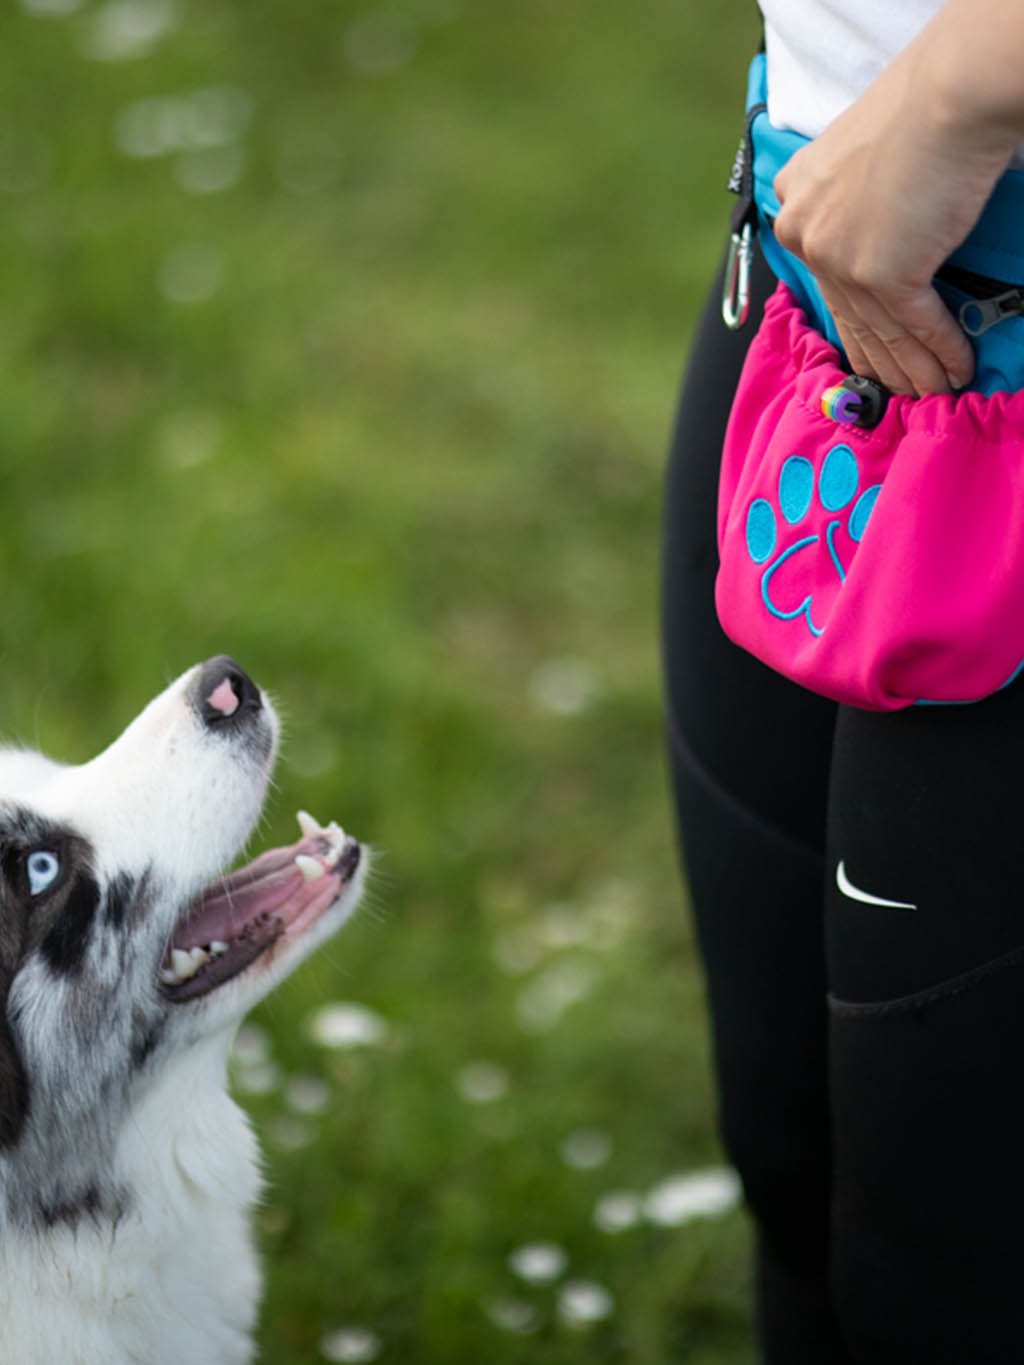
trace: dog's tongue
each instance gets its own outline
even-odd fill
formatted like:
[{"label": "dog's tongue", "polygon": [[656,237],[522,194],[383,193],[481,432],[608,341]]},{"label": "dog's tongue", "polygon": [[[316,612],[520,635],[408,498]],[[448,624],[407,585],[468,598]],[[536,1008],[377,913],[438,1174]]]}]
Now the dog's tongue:
[{"label": "dog's tongue", "polygon": [[208,887],[178,924],[172,936],[170,947],[186,950],[198,945],[228,944],[273,917],[278,932],[286,928],[315,903],[334,898],[358,857],[358,847],[335,822],[323,828],[303,811],[298,818],[304,836],[293,845],[269,850],[239,869]]}]

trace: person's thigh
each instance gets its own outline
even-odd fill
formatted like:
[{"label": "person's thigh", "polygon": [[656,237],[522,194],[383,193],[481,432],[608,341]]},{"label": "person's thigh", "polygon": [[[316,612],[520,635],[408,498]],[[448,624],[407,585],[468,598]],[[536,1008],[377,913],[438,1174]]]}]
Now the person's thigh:
[{"label": "person's thigh", "polygon": [[843,1359],[828,1301],[827,1273],[830,1172],[826,1048],[827,1027],[822,929],[822,858],[829,762],[835,707],[772,673],[729,641],[718,624],[714,604],[718,467],[729,408],[747,346],[773,281],[762,262],[755,277],[754,309],[744,333],[729,333],[718,315],[718,286],[713,288],[697,334],[681,401],[667,478],[662,611],[670,753],[678,822],[705,971],[713,1026],[722,1132],[729,1154],[739,1169],[758,1227],[759,1312],[763,1357],[771,1365],[836,1364]]},{"label": "person's thigh", "polygon": [[715,609],[714,588],[718,568],[717,507],[720,460],[728,416],[741,368],[775,279],[759,253],[755,256],[750,319],[738,333],[725,328],[720,311],[721,273],[712,285],[694,340],[679,403],[665,483],[662,582],[662,635],[669,725],[678,744],[748,811],[806,849],[820,853],[824,845],[830,753],[836,705],[796,686],[732,643],[721,629]]},{"label": "person's thigh", "polygon": [[827,942],[831,1007],[831,1081],[835,1136],[834,1295],[857,1360],[874,1365],[983,1365],[1024,1360],[1019,1288],[1024,1280],[1024,937],[1024,687],[1017,685],[980,704],[961,707],[918,707],[888,715],[840,711],[829,812]]}]

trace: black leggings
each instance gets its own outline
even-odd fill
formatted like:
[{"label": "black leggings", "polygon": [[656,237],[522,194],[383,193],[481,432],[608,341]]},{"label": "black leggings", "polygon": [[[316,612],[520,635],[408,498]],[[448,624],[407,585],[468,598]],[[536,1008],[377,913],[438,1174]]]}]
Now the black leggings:
[{"label": "black leggings", "polygon": [[669,734],[678,819],[708,985],[724,1141],[742,1177],[757,1229],[758,1331],[765,1365],[983,1365],[1024,1361],[1024,722],[1024,688],[1020,683],[980,704],[871,713],[831,704],[772,673],[726,640],[714,612],[716,483],[725,422],[740,366],[773,280],[759,260],[751,319],[744,331],[731,334],[720,322],[717,281],[700,324],[681,401],[666,489],[663,620]]}]

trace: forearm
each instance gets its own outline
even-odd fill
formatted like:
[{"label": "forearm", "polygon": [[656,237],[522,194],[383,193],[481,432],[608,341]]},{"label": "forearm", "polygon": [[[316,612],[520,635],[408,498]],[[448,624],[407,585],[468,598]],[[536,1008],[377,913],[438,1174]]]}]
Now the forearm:
[{"label": "forearm", "polygon": [[858,98],[813,141],[793,156],[774,181],[781,207],[774,226],[779,243],[810,265],[835,320],[852,368],[901,393],[946,392],[969,381],[975,367],[971,347],[932,285],[933,273],[968,236],[1024,132],[1024,0],[948,0],[938,14]]},{"label": "forearm", "polygon": [[1024,3],[1020,0],[949,0],[897,60],[928,106],[927,113],[962,147],[990,157],[1008,159],[1017,143],[1024,138]]}]

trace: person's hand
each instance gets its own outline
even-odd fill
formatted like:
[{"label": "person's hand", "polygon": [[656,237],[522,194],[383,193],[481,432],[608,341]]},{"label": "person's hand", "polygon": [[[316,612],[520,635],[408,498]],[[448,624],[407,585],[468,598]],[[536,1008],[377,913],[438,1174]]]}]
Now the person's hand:
[{"label": "person's hand", "polygon": [[782,206],[773,228],[780,243],[803,260],[814,274],[835,321],[852,369],[900,393],[948,392],[969,382],[974,370],[972,347],[930,282],[936,270],[969,233],[1012,152],[1015,133],[1011,124],[951,112],[949,103],[927,89],[927,74],[936,67],[927,29],[915,45],[902,54],[826,132],[794,156],[776,178],[775,187]]}]

